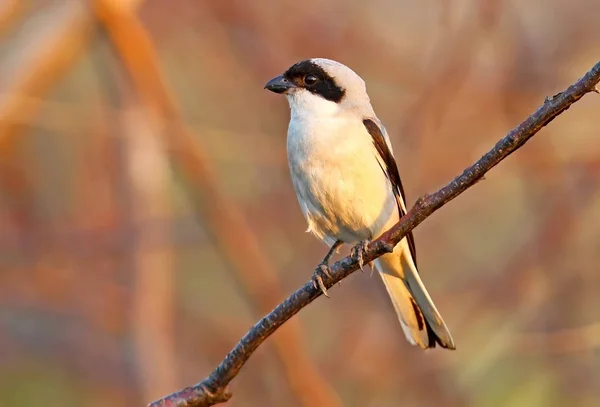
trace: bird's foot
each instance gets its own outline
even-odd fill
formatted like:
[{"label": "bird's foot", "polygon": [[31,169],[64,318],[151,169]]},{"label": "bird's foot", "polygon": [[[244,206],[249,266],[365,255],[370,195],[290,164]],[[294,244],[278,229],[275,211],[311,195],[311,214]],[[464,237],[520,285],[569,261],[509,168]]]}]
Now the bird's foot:
[{"label": "bird's foot", "polygon": [[373,261],[369,262],[368,264],[371,270],[370,272],[370,276],[372,276],[374,271],[374,268]]},{"label": "bird's foot", "polygon": [[323,281],[323,276],[328,278],[332,278],[330,271],[331,271],[329,266],[327,262],[321,262],[317,267],[312,277],[313,285],[316,289],[320,289],[325,296],[329,298],[328,293]]},{"label": "bird's foot", "polygon": [[[351,258],[357,261],[362,272],[363,271],[364,272],[363,266],[364,264],[364,255],[366,252],[368,245],[371,241],[367,239],[360,242],[351,248]],[[371,261],[369,264],[372,267]]]}]

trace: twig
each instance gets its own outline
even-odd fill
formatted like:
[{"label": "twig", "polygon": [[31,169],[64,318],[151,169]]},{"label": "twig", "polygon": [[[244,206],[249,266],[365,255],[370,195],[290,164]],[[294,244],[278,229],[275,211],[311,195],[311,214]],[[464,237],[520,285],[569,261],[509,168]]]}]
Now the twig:
[{"label": "twig", "polygon": [[[544,104],[534,113],[502,139],[487,153],[455,179],[435,193],[419,198],[414,206],[397,224],[368,246],[364,262],[369,262],[391,250],[408,233],[434,212],[482,179],[484,175],[501,161],[522,146],[542,128],[586,94],[593,91],[600,80],[600,61],[588,73],[565,91],[545,100]],[[214,405],[229,400],[232,395],[227,389],[228,385],[257,348],[272,334],[289,319],[322,294],[319,290],[314,288],[311,280],[291,295],[271,312],[260,320],[240,341],[210,375],[198,384],[184,389],[149,404],[149,407],[202,407]],[[324,279],[325,286],[329,288],[358,269],[358,263],[347,256],[332,266],[331,278]]]}]

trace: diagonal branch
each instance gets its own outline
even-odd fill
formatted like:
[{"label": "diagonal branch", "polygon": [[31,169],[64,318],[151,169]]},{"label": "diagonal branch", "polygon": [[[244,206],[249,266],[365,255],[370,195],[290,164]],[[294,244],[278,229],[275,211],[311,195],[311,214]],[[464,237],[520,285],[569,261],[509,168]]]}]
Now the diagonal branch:
[{"label": "diagonal branch", "polygon": [[[393,227],[369,245],[364,259],[367,263],[388,252],[405,236],[434,212],[482,179],[484,175],[501,161],[522,146],[541,129],[590,91],[598,92],[596,86],[600,81],[600,61],[588,73],[563,92],[547,98],[542,106],[522,123],[511,131],[487,153],[452,181],[435,193],[419,198],[413,208]],[[206,407],[226,401],[232,396],[227,387],[256,349],[281,326],[299,311],[321,295],[321,291],[313,287],[311,280],[291,295],[270,313],[257,322],[209,376],[199,383],[151,403],[148,407]],[[331,277],[323,280],[328,289],[358,269],[358,263],[349,256],[332,265]]]}]

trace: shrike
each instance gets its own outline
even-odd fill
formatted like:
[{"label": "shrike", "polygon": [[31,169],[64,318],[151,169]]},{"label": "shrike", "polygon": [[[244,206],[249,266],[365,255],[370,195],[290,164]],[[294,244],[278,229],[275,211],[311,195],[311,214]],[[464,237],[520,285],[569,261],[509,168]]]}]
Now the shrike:
[{"label": "shrike", "polygon": [[[362,255],[367,244],[395,224],[406,212],[404,192],[387,132],[371,106],[365,83],[355,72],[343,64],[327,59],[314,58],[296,63],[281,75],[269,81],[264,88],[287,96],[291,111],[287,140],[288,159],[294,188],[302,211],[308,223],[308,230],[331,248],[315,272],[313,280],[325,293],[321,273],[328,274],[330,258],[341,244],[353,244],[352,253],[362,266]],[[408,341],[425,349],[439,345],[444,348],[455,349],[452,336],[430,297],[418,273],[413,234],[409,233],[395,248],[393,252],[375,259],[375,266],[381,276]]]}]

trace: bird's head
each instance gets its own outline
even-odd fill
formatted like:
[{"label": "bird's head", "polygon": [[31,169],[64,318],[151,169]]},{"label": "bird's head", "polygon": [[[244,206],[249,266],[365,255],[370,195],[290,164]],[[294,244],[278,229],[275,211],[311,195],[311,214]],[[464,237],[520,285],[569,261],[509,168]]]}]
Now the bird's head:
[{"label": "bird's head", "polygon": [[314,58],[301,61],[288,68],[283,74],[272,79],[264,87],[273,92],[286,95],[293,113],[306,113],[318,116],[331,115],[365,106],[371,107],[364,80],[350,68],[336,61],[320,58]]}]

